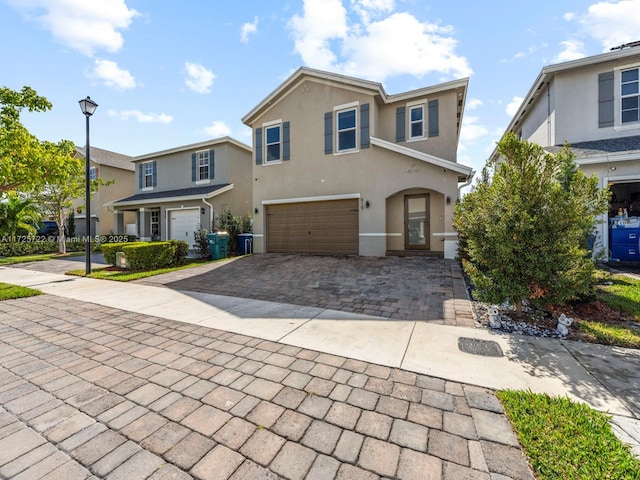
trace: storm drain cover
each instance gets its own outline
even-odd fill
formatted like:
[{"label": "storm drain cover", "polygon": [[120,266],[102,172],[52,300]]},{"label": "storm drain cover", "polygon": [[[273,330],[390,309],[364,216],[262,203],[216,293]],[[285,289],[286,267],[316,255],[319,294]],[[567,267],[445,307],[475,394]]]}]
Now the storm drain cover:
[{"label": "storm drain cover", "polygon": [[460,351],[471,354],[490,357],[502,357],[503,353],[499,344],[495,341],[483,340],[465,337],[458,337],[458,347]]}]

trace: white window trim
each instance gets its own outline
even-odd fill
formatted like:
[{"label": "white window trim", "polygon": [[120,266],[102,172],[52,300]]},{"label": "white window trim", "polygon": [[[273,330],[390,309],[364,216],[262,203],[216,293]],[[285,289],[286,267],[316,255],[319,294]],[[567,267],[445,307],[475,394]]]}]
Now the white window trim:
[{"label": "white window trim", "polygon": [[636,122],[622,123],[622,102],[621,87],[622,83],[621,78],[622,71],[630,70],[635,68],[640,69],[640,63],[635,63],[614,67],[614,115],[615,119],[613,127],[614,131],[623,131],[640,129],[640,121]]},{"label": "white window trim", "polygon": [[[196,152],[196,181],[195,183],[199,185],[202,184],[206,184],[210,183],[210,178],[211,172],[209,171],[210,165],[210,150],[201,150]],[[202,153],[206,153],[206,157],[207,161],[206,165],[207,171],[207,178],[201,178],[201,168],[202,166],[200,162],[201,161],[200,154]]]},{"label": "white window trim", "polygon": [[89,174],[90,180],[95,180],[98,178],[97,175],[97,167],[93,166],[89,168],[91,169],[90,170]]},{"label": "white window trim", "polygon": [[[283,159],[283,133],[282,120],[267,122],[263,124],[263,145],[264,157],[263,166],[278,164],[282,163]],[[279,142],[280,148],[280,158],[273,160],[268,160],[268,153],[267,149],[268,145],[267,140],[267,130],[278,126],[279,130]]]},{"label": "white window trim", "polygon": [[[408,119],[407,117],[408,125],[409,135],[407,139],[408,144],[410,142],[421,141],[427,138],[426,132],[425,103],[421,102],[413,105],[407,104],[408,112]],[[416,108],[421,108],[422,112],[422,134],[419,136],[411,136],[412,128],[411,111]]]},{"label": "white window trim", "polygon": [[[153,225],[157,223],[157,235],[160,235],[160,211],[158,210],[154,210],[150,212],[150,231],[153,236]],[[153,218],[154,214],[157,214],[157,221],[155,222],[154,223]]]},{"label": "white window trim", "polygon": [[[358,108],[359,102],[352,102],[349,106],[339,109],[334,106],[335,134],[335,151],[334,155],[339,155],[350,154],[359,152],[359,121]],[[338,118],[340,114],[354,109],[355,113],[355,124],[353,129],[355,132],[355,148],[339,150],[339,123]]]},{"label": "white window trim", "polygon": [[[154,175],[153,174],[153,161],[148,161],[150,162],[144,162],[142,165],[143,169],[142,182],[142,191],[148,191],[153,190],[153,179]],[[151,174],[147,176],[147,171],[146,169],[147,165],[151,165]],[[151,177],[151,185],[147,186],[146,181],[147,177]]]}]

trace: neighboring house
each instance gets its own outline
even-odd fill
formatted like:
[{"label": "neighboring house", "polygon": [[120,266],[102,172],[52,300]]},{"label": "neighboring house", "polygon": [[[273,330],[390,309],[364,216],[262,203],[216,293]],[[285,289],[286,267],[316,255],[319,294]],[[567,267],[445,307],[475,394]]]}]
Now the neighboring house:
[{"label": "neighboring house", "polygon": [[135,165],[135,194],[107,204],[115,213],[116,233],[125,233],[124,216],[129,213],[136,217],[136,235],[142,240],[184,240],[194,247],[194,233],[203,228],[209,230],[214,228],[216,218],[228,209],[233,215],[248,216],[252,210],[251,174],[252,152],[250,147],[229,137],[221,138],[147,154],[132,158]]},{"label": "neighboring house", "polygon": [[431,252],[435,255],[452,258],[456,255],[457,235],[452,226],[453,213],[460,187],[473,177],[473,169],[455,162],[468,82],[464,79],[389,96],[380,83],[301,67],[241,120],[253,129],[254,157],[253,168],[254,252],[284,252],[383,256],[389,253],[406,254],[411,251]]},{"label": "neighboring house", "polygon": [[[634,249],[624,248],[626,255],[620,255],[609,242],[611,233],[609,220],[616,216],[619,208],[626,208],[630,217],[640,216],[640,42],[635,42],[603,54],[544,67],[535,81],[507,129],[522,138],[538,144],[554,154],[566,143],[571,146],[579,166],[587,175],[595,174],[599,179],[603,188],[610,187],[612,198],[608,215],[598,227],[596,248],[608,246],[610,257],[626,260],[639,259],[637,236]],[[495,150],[491,158],[496,159],[498,155]],[[633,258],[622,258],[631,252]]]},{"label": "neighboring house", "polygon": [[[92,195],[90,204],[91,210],[91,235],[107,235],[115,232],[113,212],[104,205],[114,200],[133,194],[134,190],[134,165],[131,161],[133,157],[94,147],[90,148],[90,179],[101,178],[106,181],[114,180],[112,184],[102,187]],[[85,198],[81,198],[74,203],[75,213],[75,236],[85,236],[86,226]],[[127,214],[123,219],[124,223],[135,224],[135,214]],[[81,158],[85,157],[85,147],[76,147],[77,155]]]}]

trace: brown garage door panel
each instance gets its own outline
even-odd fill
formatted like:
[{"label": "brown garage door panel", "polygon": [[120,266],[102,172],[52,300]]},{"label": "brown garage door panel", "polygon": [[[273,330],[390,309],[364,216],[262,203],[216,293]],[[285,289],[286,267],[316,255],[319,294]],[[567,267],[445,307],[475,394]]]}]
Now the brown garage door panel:
[{"label": "brown garage door panel", "polygon": [[267,251],[277,253],[295,253],[358,254],[358,202],[356,198],[346,200],[273,205],[267,206]]}]

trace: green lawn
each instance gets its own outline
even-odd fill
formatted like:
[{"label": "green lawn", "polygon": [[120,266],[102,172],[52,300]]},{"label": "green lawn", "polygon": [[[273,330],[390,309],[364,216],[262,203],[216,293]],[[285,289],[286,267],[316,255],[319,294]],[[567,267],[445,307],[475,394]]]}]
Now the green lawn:
[{"label": "green lawn", "polygon": [[[597,278],[599,283],[597,287],[597,297],[615,311],[632,316],[636,321],[640,321],[640,281],[626,275],[614,274],[604,271],[597,271]],[[576,326],[587,336],[589,341],[595,343],[640,349],[640,325],[629,323],[614,324],[602,321],[598,318],[585,318],[576,322]]]},{"label": "green lawn", "polygon": [[29,297],[39,295],[43,293],[38,290],[20,286],[4,283],[0,283],[0,301],[9,299],[13,299]]},{"label": "green lawn", "polygon": [[58,258],[63,258],[67,257],[83,255],[83,252],[71,252],[64,255],[61,255],[57,253],[42,254],[34,255],[19,256],[7,257],[0,257],[0,265],[9,265],[22,263],[26,263],[38,261],[44,261],[53,259]]},{"label": "green lawn", "polygon": [[[204,259],[186,259],[186,264],[175,267],[169,267],[160,269],[144,271],[118,270],[114,270],[110,267],[99,268],[93,269],[91,273],[88,277],[91,278],[112,280],[126,282],[174,271],[190,268],[211,262],[210,260]],[[79,269],[66,272],[66,275],[85,276],[85,269]]]},{"label": "green lawn", "polygon": [[506,414],[509,419],[538,480],[640,480],[640,461],[631,454],[628,446],[624,445],[614,434],[608,420],[608,416],[592,409],[587,405],[573,402],[565,397],[552,397],[548,395],[522,391],[504,390],[496,393],[504,406]]}]

